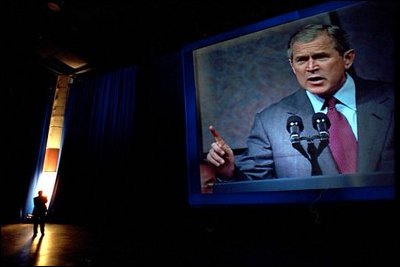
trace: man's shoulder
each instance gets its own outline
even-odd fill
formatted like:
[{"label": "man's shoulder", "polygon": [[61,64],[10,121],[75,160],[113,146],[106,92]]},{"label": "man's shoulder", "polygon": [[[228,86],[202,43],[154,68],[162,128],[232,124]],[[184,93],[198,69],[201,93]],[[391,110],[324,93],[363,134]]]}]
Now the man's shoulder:
[{"label": "man's shoulder", "polygon": [[386,91],[386,90],[390,91],[394,89],[394,82],[389,81],[385,81],[376,79],[368,79],[357,76],[353,78],[357,89],[357,87],[366,87],[372,90],[382,90],[382,89]]},{"label": "man's shoulder", "polygon": [[303,106],[307,103],[307,97],[304,89],[299,89],[284,97],[278,101],[264,108],[260,113],[269,113],[280,112],[283,110],[289,110]]},{"label": "man's shoulder", "polygon": [[393,82],[387,81],[378,80],[361,78],[359,77],[354,78],[354,79],[358,96],[362,98],[373,99],[378,100],[384,98],[388,98],[393,99],[394,97],[394,91],[395,85]]}]

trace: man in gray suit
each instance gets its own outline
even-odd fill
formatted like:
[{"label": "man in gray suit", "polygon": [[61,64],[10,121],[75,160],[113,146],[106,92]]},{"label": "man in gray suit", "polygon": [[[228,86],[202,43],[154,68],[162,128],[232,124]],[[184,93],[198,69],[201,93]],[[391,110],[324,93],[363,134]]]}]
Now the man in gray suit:
[{"label": "man in gray suit", "polygon": [[[247,149],[243,154],[235,156],[232,150],[214,128],[210,125],[210,130],[215,139],[207,155],[208,166],[213,169],[218,177],[225,180],[252,180],[285,177],[297,177],[315,175],[312,171],[312,165],[307,155],[307,148],[301,153],[294,148],[288,138],[287,128],[283,126],[290,116],[295,115],[301,118],[304,123],[304,129],[303,136],[311,136],[316,134],[312,122],[313,115],[318,112],[327,113],[327,99],[333,96],[337,99],[336,108],[348,121],[357,144],[356,153],[356,173],[368,173],[378,171],[394,171],[394,106],[393,85],[386,83],[362,79],[350,73],[355,56],[355,51],[351,48],[344,30],[334,25],[308,25],[291,36],[288,45],[288,55],[291,68],[296,77],[301,89],[256,114],[250,134],[247,140]],[[331,147],[326,146],[313,163],[319,171],[316,175],[334,175],[342,173],[333,159]]]}]

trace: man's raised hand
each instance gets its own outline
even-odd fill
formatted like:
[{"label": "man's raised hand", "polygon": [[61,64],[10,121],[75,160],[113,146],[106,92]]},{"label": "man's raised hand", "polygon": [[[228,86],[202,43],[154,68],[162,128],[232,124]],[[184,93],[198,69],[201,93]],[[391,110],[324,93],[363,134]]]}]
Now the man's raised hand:
[{"label": "man's raised hand", "polygon": [[234,155],[232,150],[228,144],[224,140],[215,128],[210,124],[209,130],[214,138],[215,143],[214,141],[211,145],[211,147],[207,155],[207,161],[211,164],[217,168],[217,172],[226,177],[232,177],[234,169]]}]

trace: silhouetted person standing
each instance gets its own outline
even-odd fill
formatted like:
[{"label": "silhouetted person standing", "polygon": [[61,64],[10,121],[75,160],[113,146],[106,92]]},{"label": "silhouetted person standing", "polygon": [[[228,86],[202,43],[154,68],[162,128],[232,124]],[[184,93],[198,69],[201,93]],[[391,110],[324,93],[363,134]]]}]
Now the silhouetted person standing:
[{"label": "silhouetted person standing", "polygon": [[38,196],[33,198],[34,203],[33,214],[33,229],[34,233],[33,237],[37,237],[38,227],[40,224],[40,229],[42,236],[45,234],[45,217],[47,213],[47,208],[46,204],[48,200],[46,196],[43,196],[43,191],[39,190],[41,191],[38,191]]}]

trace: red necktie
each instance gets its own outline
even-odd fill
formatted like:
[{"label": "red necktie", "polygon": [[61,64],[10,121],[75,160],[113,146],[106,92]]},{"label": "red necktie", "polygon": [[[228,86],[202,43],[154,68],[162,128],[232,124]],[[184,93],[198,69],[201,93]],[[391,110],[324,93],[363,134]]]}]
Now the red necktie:
[{"label": "red necktie", "polygon": [[334,158],[338,169],[340,173],[355,173],[357,170],[357,141],[348,122],[344,116],[336,109],[335,105],[337,101],[335,97],[331,97],[327,102],[328,111],[327,115],[331,123],[331,126],[329,130],[329,143],[330,149]]}]

